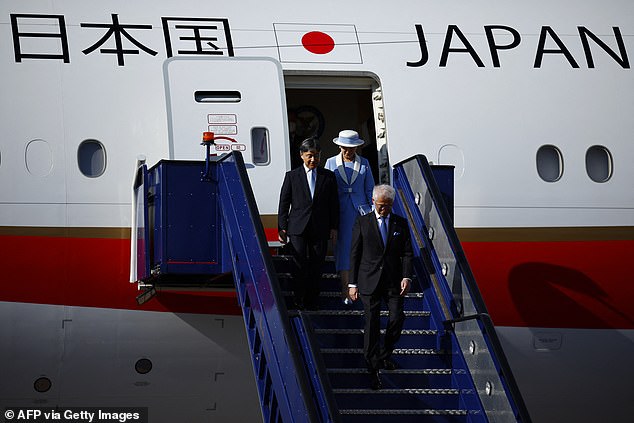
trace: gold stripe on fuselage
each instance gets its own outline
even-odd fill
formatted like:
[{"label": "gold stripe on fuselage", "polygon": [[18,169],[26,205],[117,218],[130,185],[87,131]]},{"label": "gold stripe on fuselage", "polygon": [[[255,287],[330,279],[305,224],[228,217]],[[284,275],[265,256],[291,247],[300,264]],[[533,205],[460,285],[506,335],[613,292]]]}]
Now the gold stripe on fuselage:
[{"label": "gold stripe on fuselage", "polygon": [[22,236],[45,237],[80,238],[126,239],[130,239],[130,228],[85,227],[37,227],[15,226],[0,226],[0,236]]},{"label": "gold stripe on fuselage", "polygon": [[[634,226],[602,226],[600,227],[532,227],[510,228],[456,228],[460,241],[465,242],[546,242],[569,241],[600,241],[623,240],[629,241],[634,240]],[[130,228],[80,227],[37,227],[15,226],[0,226],[0,236],[30,236],[53,237],[86,238],[121,239],[130,239]],[[261,220],[265,228],[277,228],[277,215],[262,215]]]},{"label": "gold stripe on fuselage", "polygon": [[456,231],[461,242],[547,242],[570,241],[595,241],[634,240],[634,227],[630,226],[603,226],[599,227],[532,227],[510,228],[457,228]]}]

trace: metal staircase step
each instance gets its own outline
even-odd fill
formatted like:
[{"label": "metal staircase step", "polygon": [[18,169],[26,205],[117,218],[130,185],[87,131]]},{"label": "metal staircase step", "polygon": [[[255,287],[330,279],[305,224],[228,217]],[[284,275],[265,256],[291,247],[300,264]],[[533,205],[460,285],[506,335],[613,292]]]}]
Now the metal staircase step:
[{"label": "metal staircase step", "polygon": [[[452,373],[451,369],[445,368],[402,368],[394,370],[381,370],[380,372],[386,386],[395,387],[410,387],[414,386],[419,387],[450,388]],[[331,368],[326,371],[332,387],[341,389],[346,388],[364,388],[368,386],[369,371],[365,368]]]},{"label": "metal staircase step", "polygon": [[[398,348],[393,350],[393,355],[430,355],[445,354],[445,351],[440,351],[433,349],[409,348]],[[322,348],[321,351],[322,354],[363,354],[363,349],[359,348]]]},{"label": "metal staircase step", "polygon": [[[311,320],[314,328],[328,329],[329,328],[364,328],[364,315],[363,310],[357,309],[335,310],[329,310],[307,311],[302,313],[307,314]],[[427,311],[405,310],[405,319],[403,329],[417,329],[429,327],[429,321],[430,315]],[[380,318],[382,328],[386,328],[389,312],[386,310],[381,312]]]},{"label": "metal staircase step", "polygon": [[387,381],[383,378],[384,388],[377,390],[370,389],[368,382],[365,387],[357,388],[334,388],[332,392],[340,409],[383,410],[413,410],[417,409],[424,410],[435,409],[439,410],[450,409],[455,410],[460,408],[460,390],[451,388],[394,388],[385,386]]},{"label": "metal staircase step", "polygon": [[365,409],[361,410],[357,409],[348,409],[344,410],[339,410],[339,413],[344,414],[363,414],[368,415],[375,414],[373,415],[379,414],[392,415],[394,414],[399,415],[410,414],[430,416],[450,415],[453,416],[462,416],[467,414],[467,410],[396,410],[392,409],[382,410],[369,410]]},{"label": "metal staircase step", "polygon": [[[343,329],[319,328],[315,329],[315,333],[319,335],[325,334],[330,335],[363,335],[365,329]],[[404,329],[401,333],[402,336],[412,335],[429,336],[438,334],[436,330],[424,329]],[[386,330],[381,328],[380,333],[385,334]]]},{"label": "metal staircase step", "polygon": [[[318,297],[325,298],[339,298],[342,294],[338,291],[321,291]],[[405,299],[418,299],[424,297],[424,293],[420,292],[411,292],[405,295]],[[282,295],[286,297],[291,297],[295,294],[293,290],[283,290]]]},{"label": "metal staircase step", "polygon": [[[360,348],[363,344],[364,328],[339,328],[325,327],[313,329],[320,347],[325,348]],[[437,331],[428,329],[402,329],[399,346],[403,348],[437,348]],[[380,334],[385,335],[386,329],[380,329]]]},{"label": "metal staircase step", "polygon": [[[340,289],[332,289],[328,290],[322,289],[319,295],[319,304],[322,309],[340,309],[349,310],[351,309],[362,310],[363,306],[361,301],[359,300],[350,305],[344,305],[341,296]],[[423,308],[423,293],[408,293],[404,299],[404,310],[418,310]],[[282,294],[289,309],[295,309],[294,296],[295,292],[291,289],[284,289]]]},{"label": "metal staircase step", "polygon": [[[338,273],[328,272],[323,272],[321,275],[321,279],[328,280],[336,279],[340,279],[340,275]],[[291,272],[285,271],[280,271],[278,272],[277,273],[278,279],[293,279],[293,275]],[[413,275],[412,278],[414,280],[417,278]]]},{"label": "metal staircase step", "polygon": [[[326,280],[333,279],[340,279],[340,275],[338,273],[328,272],[324,272],[321,274],[321,278]],[[278,278],[283,279],[293,279],[293,276],[291,272],[277,272],[277,274]],[[413,280],[416,277],[412,276]]]},{"label": "metal staircase step", "polygon": [[[392,358],[403,369],[432,368],[447,368],[450,355],[445,352],[430,348],[398,348],[393,351]],[[321,348],[320,350],[327,369],[336,368],[364,368],[367,366],[363,354],[363,350],[360,346],[356,348]]]},{"label": "metal staircase step", "polygon": [[[321,273],[319,285],[322,290],[331,290],[335,291],[340,289],[341,281],[339,274],[332,272],[325,271]],[[277,277],[282,287],[286,287],[291,286],[294,280],[292,269],[284,269],[283,271],[277,270]],[[417,277],[411,276],[414,281],[414,286],[417,286],[415,281]]]},{"label": "metal staircase step", "polygon": [[[452,375],[452,369],[440,368],[427,368],[425,369],[405,369],[385,370],[381,370],[381,373],[394,374],[413,374],[420,375],[418,374],[431,375]],[[329,368],[327,370],[328,374],[369,374],[369,371],[365,368]]]},{"label": "metal staircase step", "polygon": [[[363,316],[364,314],[363,310],[350,310],[332,309],[330,310],[323,310],[305,311],[306,314],[318,316]],[[405,310],[404,313],[406,317],[430,317],[430,311],[411,310]],[[381,317],[385,317],[389,315],[389,311],[383,309],[380,313]]]},{"label": "metal staircase step", "polygon": [[[288,272],[278,272],[277,275],[279,279],[293,279],[293,277],[292,273]],[[335,273],[322,273],[321,278],[324,279],[338,279],[339,275]]]},{"label": "metal staircase step", "polygon": [[379,394],[416,395],[457,395],[460,393],[458,389],[450,388],[392,388],[375,390],[368,388],[345,388],[343,389],[333,389],[333,393],[338,394]]},{"label": "metal staircase step", "polygon": [[467,415],[467,410],[451,409],[440,410],[438,409],[377,409],[379,410],[371,409],[342,409],[338,411],[343,415],[434,415],[432,416],[445,415],[457,416],[460,415]]}]

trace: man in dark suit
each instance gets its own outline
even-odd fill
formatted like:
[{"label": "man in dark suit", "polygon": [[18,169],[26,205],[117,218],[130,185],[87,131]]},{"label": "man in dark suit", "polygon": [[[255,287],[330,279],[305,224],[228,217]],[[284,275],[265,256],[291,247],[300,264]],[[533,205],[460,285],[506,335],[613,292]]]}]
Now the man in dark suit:
[{"label": "man in dark suit", "polygon": [[[390,185],[379,185],[374,187],[373,196],[374,210],[366,215],[358,217],[353,228],[351,252],[351,282],[349,286],[349,295],[354,301],[360,297],[364,307],[365,318],[364,335],[364,356],[370,372],[372,389],[381,389],[381,382],[378,371],[382,368],[390,370],[396,369],[397,365],[390,358],[395,345],[400,337],[405,317],[403,310],[404,298],[411,286],[412,264],[412,251],[410,235],[407,220],[391,212],[396,192]],[[382,300],[387,303],[389,314],[383,348],[380,347],[380,309]]]},{"label": "man in dark suit", "polygon": [[293,248],[293,253],[298,265],[298,270],[295,275],[295,298],[296,306],[301,309],[305,308],[313,310],[318,308],[319,283],[327,249],[328,239],[336,237],[339,215],[339,207],[337,185],[334,173],[329,170],[318,167],[320,159],[320,146],[317,139],[310,138],[303,141],[300,147],[300,156],[303,161],[302,165],[286,173],[281,190],[278,213],[278,237],[281,243],[286,244],[289,240]]}]

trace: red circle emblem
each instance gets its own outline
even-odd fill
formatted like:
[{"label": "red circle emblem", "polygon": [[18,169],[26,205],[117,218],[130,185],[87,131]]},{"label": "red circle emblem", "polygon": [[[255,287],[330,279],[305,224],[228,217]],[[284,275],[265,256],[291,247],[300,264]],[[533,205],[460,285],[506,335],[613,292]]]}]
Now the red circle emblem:
[{"label": "red circle emblem", "polygon": [[329,53],[334,49],[335,45],[333,38],[329,35],[325,33],[317,31],[312,31],[304,35],[301,40],[302,44],[306,49],[312,53],[317,54],[325,54]]}]

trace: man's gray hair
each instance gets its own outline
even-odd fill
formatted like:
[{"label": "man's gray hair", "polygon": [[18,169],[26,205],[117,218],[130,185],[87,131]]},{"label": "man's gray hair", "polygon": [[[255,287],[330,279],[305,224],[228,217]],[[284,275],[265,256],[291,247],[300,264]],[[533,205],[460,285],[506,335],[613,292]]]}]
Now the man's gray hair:
[{"label": "man's gray hair", "polygon": [[388,198],[393,202],[396,194],[395,190],[392,186],[385,184],[380,185],[376,185],[373,190],[372,199],[376,200],[380,197],[384,197]]}]

